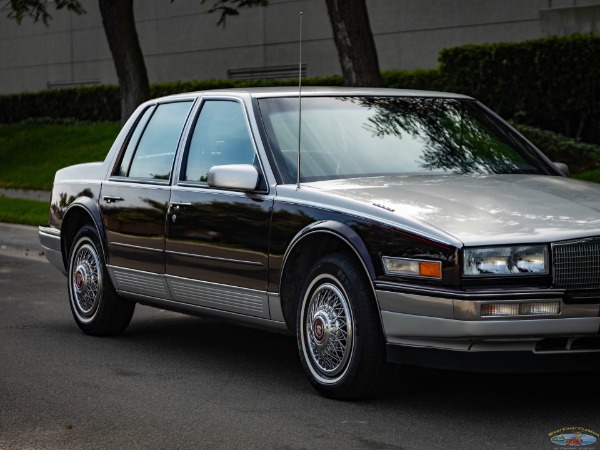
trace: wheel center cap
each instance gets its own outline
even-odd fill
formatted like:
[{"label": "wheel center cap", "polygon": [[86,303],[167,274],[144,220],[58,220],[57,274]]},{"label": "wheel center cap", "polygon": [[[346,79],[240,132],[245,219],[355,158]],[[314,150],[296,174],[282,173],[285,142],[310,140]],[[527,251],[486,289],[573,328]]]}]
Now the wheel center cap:
[{"label": "wheel center cap", "polygon": [[76,268],[75,277],[75,288],[79,291],[81,292],[84,288],[87,282],[88,276],[85,267],[81,266],[80,266]]},{"label": "wheel center cap", "polygon": [[77,272],[76,274],[76,278],[75,280],[77,288],[80,289],[83,285],[83,276],[81,272]]},{"label": "wheel center cap", "polygon": [[320,311],[313,317],[312,322],[312,327],[311,332],[313,340],[317,347],[321,349],[325,348],[328,345],[332,331],[332,325],[330,321],[325,312]]},{"label": "wheel center cap", "polygon": [[321,343],[323,340],[325,336],[325,325],[322,319],[323,318],[318,317],[314,320],[313,324],[313,328],[314,336],[317,342]]}]

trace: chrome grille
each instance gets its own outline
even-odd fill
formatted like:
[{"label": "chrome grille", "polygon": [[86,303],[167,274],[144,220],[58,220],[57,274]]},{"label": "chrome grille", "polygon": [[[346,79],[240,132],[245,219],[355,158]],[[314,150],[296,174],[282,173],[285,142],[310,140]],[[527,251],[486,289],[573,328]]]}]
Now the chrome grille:
[{"label": "chrome grille", "polygon": [[554,283],[555,287],[566,289],[568,295],[573,298],[591,299],[596,298],[600,299],[600,240],[594,239],[558,244],[554,244],[552,248],[553,254],[554,278]]}]

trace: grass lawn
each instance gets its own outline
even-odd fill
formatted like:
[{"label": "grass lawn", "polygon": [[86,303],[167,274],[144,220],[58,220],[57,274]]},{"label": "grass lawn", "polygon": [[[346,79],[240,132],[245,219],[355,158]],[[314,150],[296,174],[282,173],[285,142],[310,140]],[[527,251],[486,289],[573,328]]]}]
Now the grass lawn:
[{"label": "grass lawn", "polygon": [[84,162],[103,161],[120,129],[120,125],[115,123],[97,123],[72,125],[60,124],[22,124],[12,125],[0,124],[0,187],[7,188],[15,188],[51,190],[55,172],[62,167]]},{"label": "grass lawn", "polygon": [[9,223],[14,223],[37,226],[42,225],[46,225],[48,222],[49,204],[46,202],[0,197],[0,222]]},{"label": "grass lawn", "polygon": [[577,174],[575,174],[571,177],[582,180],[595,182],[600,183],[600,169],[596,170],[594,170]]}]

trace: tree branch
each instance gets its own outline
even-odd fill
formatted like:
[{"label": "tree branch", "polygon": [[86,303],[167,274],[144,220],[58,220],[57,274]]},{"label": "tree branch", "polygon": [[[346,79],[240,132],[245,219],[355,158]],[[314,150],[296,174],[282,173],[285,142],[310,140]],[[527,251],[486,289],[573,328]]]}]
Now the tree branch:
[{"label": "tree branch", "polygon": [[[225,28],[227,17],[239,15],[238,9],[244,7],[265,6],[269,6],[269,0],[217,0],[209,10],[208,13],[220,12],[220,16],[217,25],[221,25]],[[201,0],[201,4],[205,4],[207,0]]]},{"label": "tree branch", "polygon": [[[16,20],[19,25],[25,17],[31,17],[34,22],[42,21],[47,26],[52,17],[47,8],[48,3],[44,0],[10,0],[1,8],[8,11],[7,18]],[[79,0],[56,0],[54,3],[56,10],[66,9],[80,15],[86,13]]]}]

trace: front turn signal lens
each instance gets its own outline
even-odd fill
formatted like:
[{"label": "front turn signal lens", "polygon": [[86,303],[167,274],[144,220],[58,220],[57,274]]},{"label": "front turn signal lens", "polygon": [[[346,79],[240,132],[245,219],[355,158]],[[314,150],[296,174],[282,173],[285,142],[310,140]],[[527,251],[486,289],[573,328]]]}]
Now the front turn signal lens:
[{"label": "front turn signal lens", "polygon": [[383,256],[382,259],[383,264],[386,275],[393,276],[403,276],[418,277],[438,279],[442,279],[442,269],[440,261],[429,261],[413,259],[392,257]]}]

